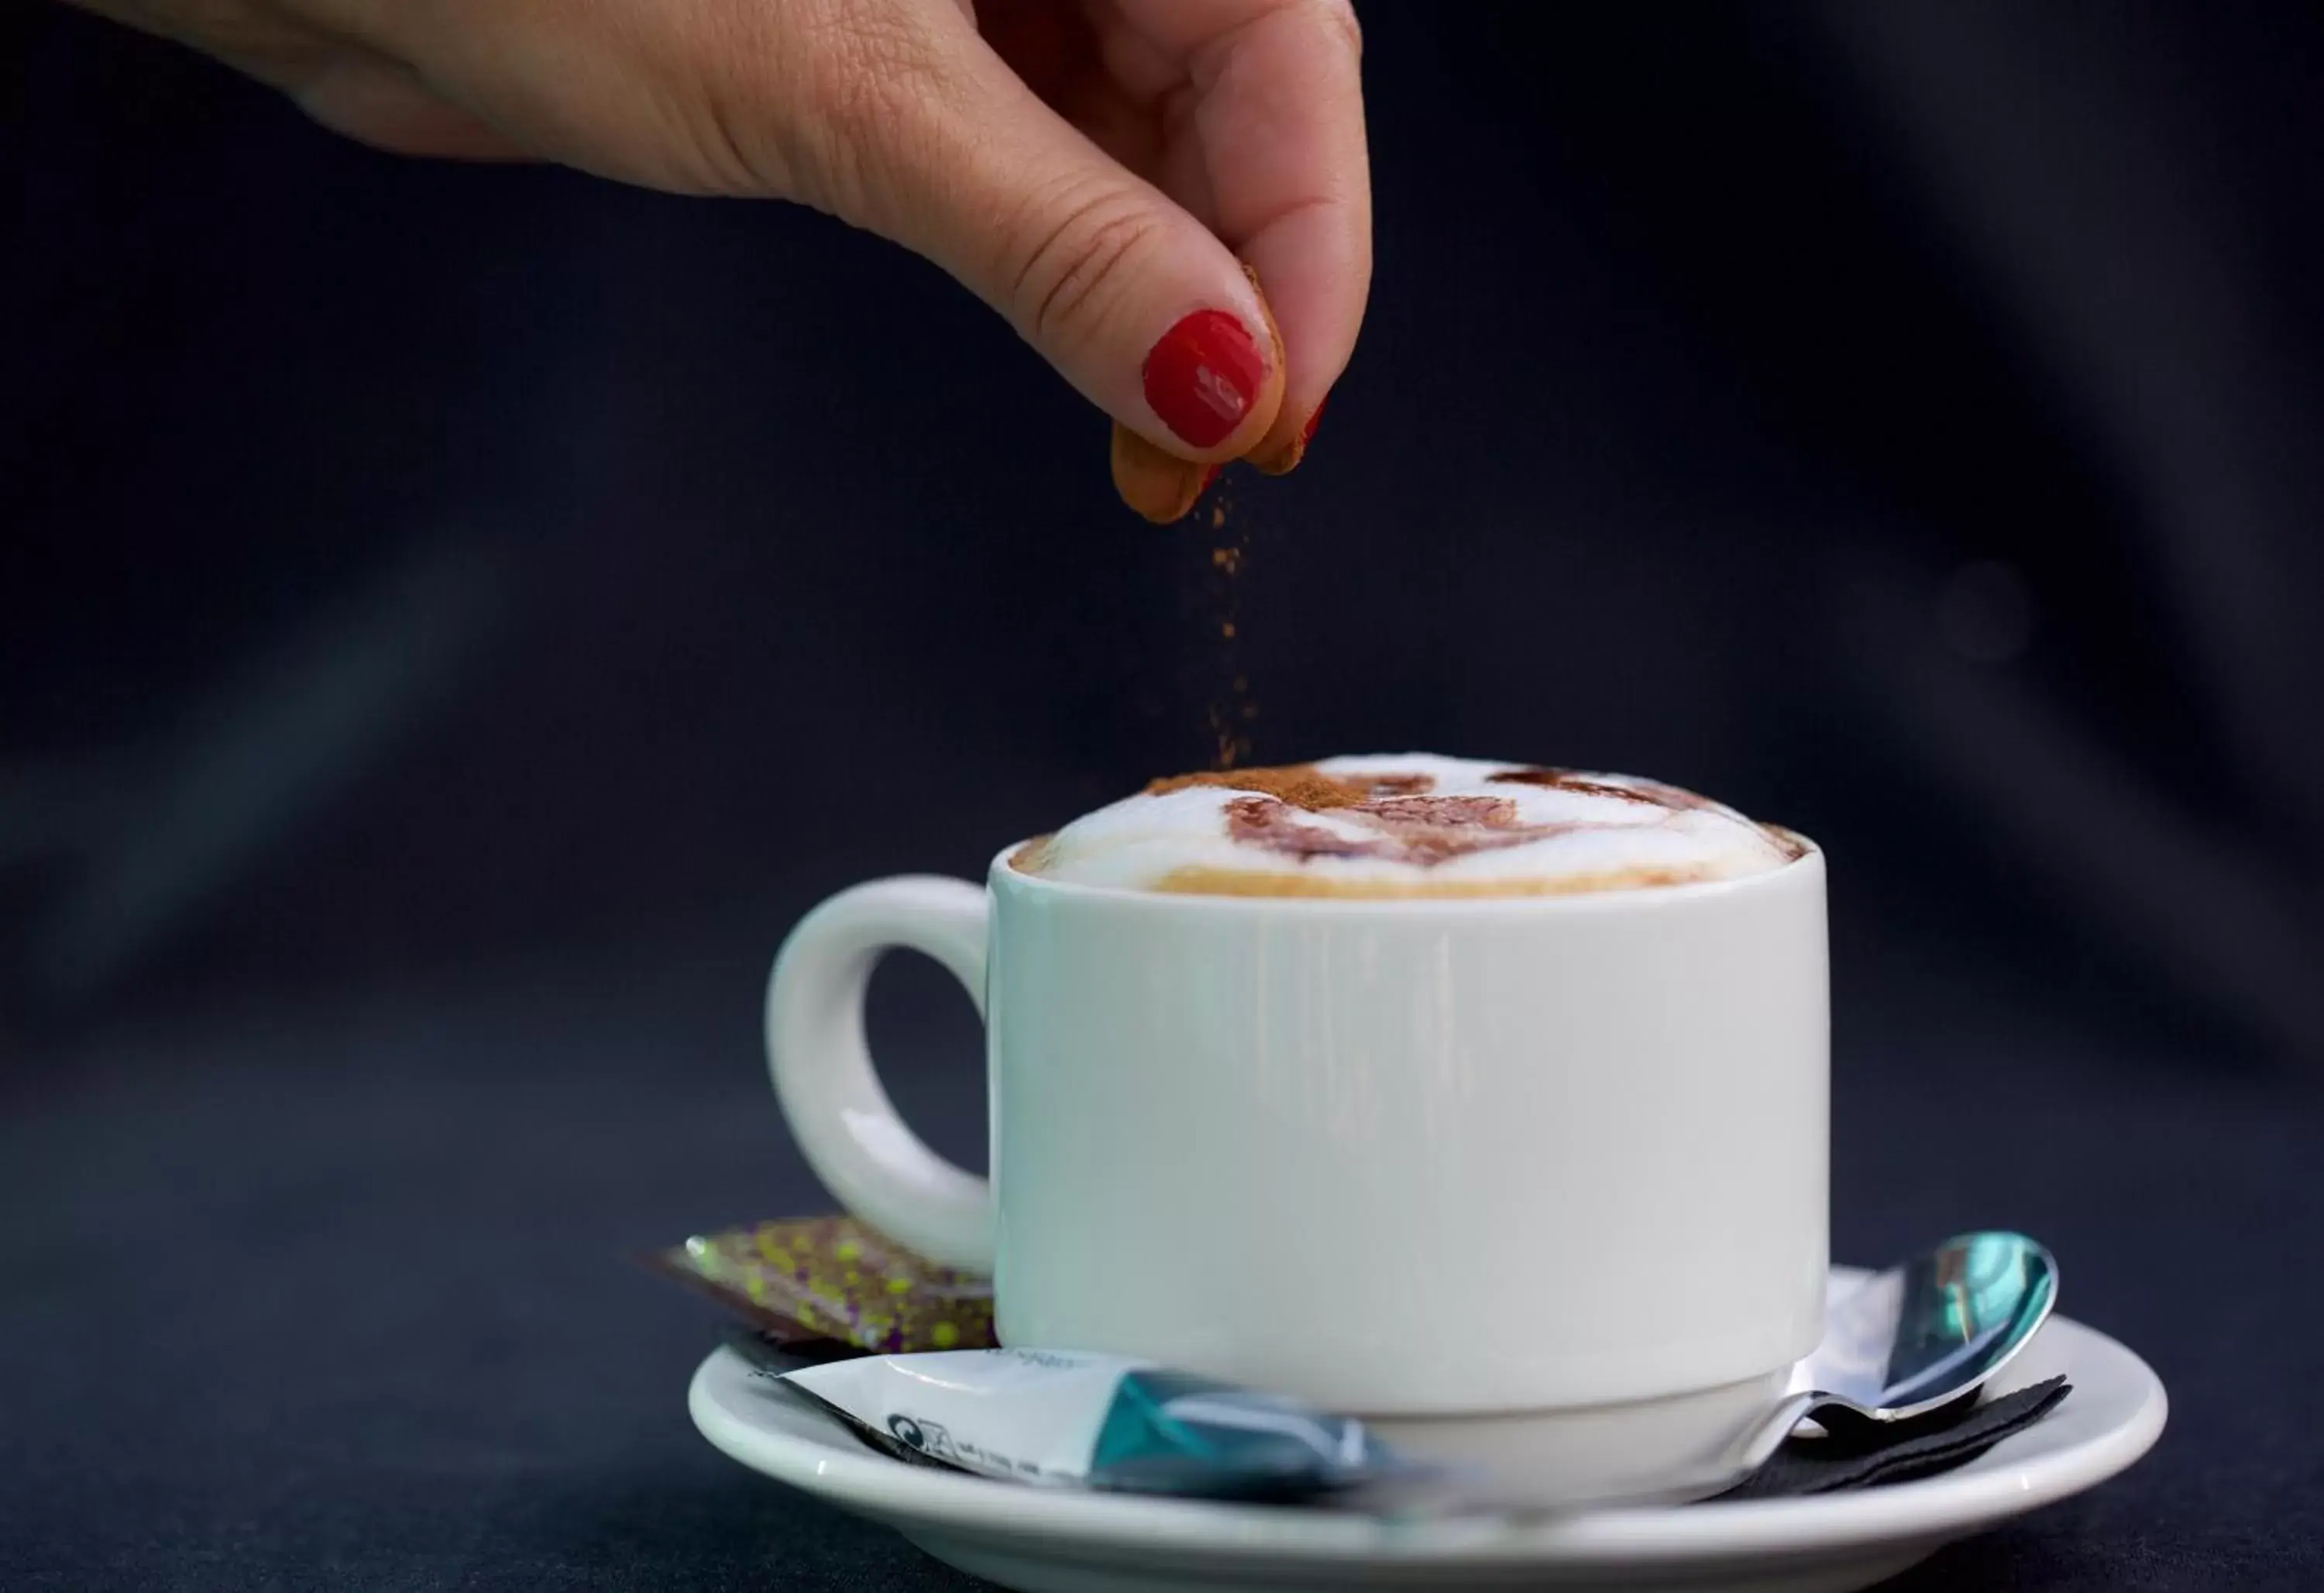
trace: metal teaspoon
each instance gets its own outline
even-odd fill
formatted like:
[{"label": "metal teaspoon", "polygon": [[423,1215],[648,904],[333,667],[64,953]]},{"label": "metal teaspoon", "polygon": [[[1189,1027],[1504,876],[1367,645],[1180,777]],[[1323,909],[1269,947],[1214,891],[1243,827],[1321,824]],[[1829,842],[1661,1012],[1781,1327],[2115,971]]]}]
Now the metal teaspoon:
[{"label": "metal teaspoon", "polygon": [[1979,1231],[1951,1237],[1926,1253],[1877,1273],[1855,1291],[1828,1303],[1824,1342],[1794,1372],[1794,1389],[1738,1445],[1736,1466],[1745,1475],[1766,1461],[1805,1417],[1827,1429],[1904,1422],[1969,1396],[2005,1366],[2031,1340],[2055,1304],[2058,1273],[2052,1253],[2035,1240],[2009,1231]]}]

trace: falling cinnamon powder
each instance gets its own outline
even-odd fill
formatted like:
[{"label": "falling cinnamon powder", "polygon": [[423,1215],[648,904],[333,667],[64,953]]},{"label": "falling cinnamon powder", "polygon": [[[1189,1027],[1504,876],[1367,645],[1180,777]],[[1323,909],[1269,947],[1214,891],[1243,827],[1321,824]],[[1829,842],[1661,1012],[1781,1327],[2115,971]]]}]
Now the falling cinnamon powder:
[{"label": "falling cinnamon powder", "polygon": [[[1198,509],[1206,492],[1209,508],[1194,517],[1211,534],[1202,598],[1217,657],[1205,712],[1213,766],[1229,771],[1250,755],[1259,709],[1242,661],[1240,578],[1250,549],[1250,527],[1221,468],[1176,459],[1116,424],[1113,446],[1114,481],[1125,502],[1152,522],[1170,523]],[[1242,458],[1270,477],[1286,474],[1300,463],[1321,412],[1319,405],[1298,428],[1270,446],[1282,427],[1273,425]],[[1255,269],[1246,262],[1243,268],[1265,317],[1274,374],[1288,369],[1283,339]],[[1279,381],[1270,402],[1280,403]]]},{"label": "falling cinnamon powder", "polygon": [[1214,769],[1231,770],[1251,752],[1250,727],[1258,716],[1240,649],[1240,575],[1249,552],[1248,530],[1230,487],[1222,486],[1215,493],[1208,520],[1212,541],[1204,582],[1204,610],[1216,640],[1215,662],[1210,672],[1206,717]]}]

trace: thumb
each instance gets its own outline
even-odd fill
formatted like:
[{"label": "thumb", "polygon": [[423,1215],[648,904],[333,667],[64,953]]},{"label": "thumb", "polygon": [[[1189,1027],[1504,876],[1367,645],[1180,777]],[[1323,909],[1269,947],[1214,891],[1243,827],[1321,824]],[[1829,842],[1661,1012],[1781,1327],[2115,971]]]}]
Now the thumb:
[{"label": "thumb", "polygon": [[932,259],[998,311],[1078,390],[1130,431],[1170,456],[1213,464],[1241,456],[1268,435],[1283,398],[1285,360],[1262,298],[1234,255],[1195,218],[1112,159],[1046,106],[973,34],[967,36],[940,92],[919,95],[913,114],[881,121],[873,151],[856,151],[864,214],[848,217]]}]

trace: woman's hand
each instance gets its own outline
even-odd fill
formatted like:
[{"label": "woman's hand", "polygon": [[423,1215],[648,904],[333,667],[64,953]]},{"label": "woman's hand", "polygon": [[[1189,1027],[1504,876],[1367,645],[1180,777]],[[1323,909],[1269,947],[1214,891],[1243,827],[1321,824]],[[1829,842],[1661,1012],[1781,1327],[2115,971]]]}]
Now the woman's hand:
[{"label": "woman's hand", "polygon": [[1177,458],[1208,463],[1242,457],[1286,468],[1351,351],[1369,290],[1370,213],[1355,23],[1345,0],[83,0],[94,9],[200,47],[284,89],[320,122],[382,147],[420,155],[552,159],[616,179],[675,191],[790,199],[810,204],[927,255],[997,310],[1082,393],[1139,437]]}]

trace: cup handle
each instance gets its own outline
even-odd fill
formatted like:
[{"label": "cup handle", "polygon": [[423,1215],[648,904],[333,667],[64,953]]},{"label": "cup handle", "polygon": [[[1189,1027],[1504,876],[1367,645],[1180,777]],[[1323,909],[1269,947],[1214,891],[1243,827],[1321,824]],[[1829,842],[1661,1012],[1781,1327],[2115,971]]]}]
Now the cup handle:
[{"label": "cup handle", "polygon": [[873,882],[837,893],[807,915],[786,940],[773,965],[766,996],[765,1030],[770,1074],[783,1113],[810,1166],[844,1207],[883,1235],[939,1264],[990,1273],[994,1264],[994,1220],[990,1184],[931,1151],[899,1116],[878,1078],[865,1042],[862,1008],[869,978],[879,958],[890,948],[915,949],[944,965],[965,986],[982,1017],[990,905],[983,888],[953,878],[914,875]]}]

